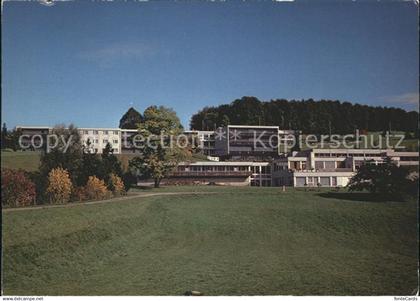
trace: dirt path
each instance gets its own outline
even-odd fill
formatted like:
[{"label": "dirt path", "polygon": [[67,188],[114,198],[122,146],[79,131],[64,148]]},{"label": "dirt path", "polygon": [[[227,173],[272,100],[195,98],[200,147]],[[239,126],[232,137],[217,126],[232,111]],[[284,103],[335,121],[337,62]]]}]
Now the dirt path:
[{"label": "dirt path", "polygon": [[102,200],[95,201],[77,202],[73,202],[65,204],[49,205],[40,205],[28,207],[10,208],[2,208],[2,212],[7,212],[27,210],[33,210],[42,209],[55,208],[70,207],[88,205],[115,202],[133,199],[137,198],[141,198],[157,196],[172,195],[190,195],[211,194],[215,194],[219,192],[157,192],[155,193],[142,193],[136,194],[120,197]]}]

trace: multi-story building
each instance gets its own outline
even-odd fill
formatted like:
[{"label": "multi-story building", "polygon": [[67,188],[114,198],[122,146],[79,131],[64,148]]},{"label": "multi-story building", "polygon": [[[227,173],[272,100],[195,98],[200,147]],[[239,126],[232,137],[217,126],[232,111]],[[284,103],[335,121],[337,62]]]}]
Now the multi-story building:
[{"label": "multi-story building", "polygon": [[279,126],[256,126],[234,125],[229,125],[218,129],[215,133],[215,154],[219,157],[240,160],[265,160],[279,156]]},{"label": "multi-story building", "polygon": [[136,141],[134,141],[136,133],[137,134],[138,134],[138,130],[132,129],[119,129],[121,138],[120,143],[120,148],[121,146],[120,152],[123,154],[134,154],[138,153],[140,149],[139,148],[135,146]]},{"label": "multi-story building", "polygon": [[[198,146],[207,156],[215,154],[229,161],[209,162],[181,163],[166,181],[168,183],[214,183],[230,185],[275,186],[312,186],[333,187],[346,186],[361,164],[381,164],[387,158],[391,159],[396,165],[414,168],[418,173],[419,157],[419,152],[398,152],[391,149],[311,149],[304,151],[288,153],[280,153],[279,148],[279,140],[286,144],[296,132],[282,131],[275,126],[229,126],[215,132],[211,131],[188,131],[183,134],[198,141]],[[133,141],[136,130],[113,128],[78,128],[82,143],[89,146],[94,152],[101,153],[106,144],[110,142],[115,154],[134,154],[140,150],[135,147]],[[23,127],[17,127],[25,137],[21,142],[34,145],[31,149],[45,149],[46,136],[52,132],[52,127]]]},{"label": "multi-story building", "polygon": [[214,156],[215,154],[215,132],[213,131],[207,131],[192,130],[188,131],[184,131],[184,135],[186,135],[189,139],[191,144],[193,144],[198,148],[199,148],[204,155],[210,156]]},{"label": "multi-story building", "polygon": [[[127,152],[130,147],[130,142],[124,143],[125,133],[129,133],[127,137],[131,137],[138,130],[128,130],[116,128],[78,128],[80,136],[81,142],[84,146],[89,148],[92,152],[102,153],[102,151],[109,142],[115,154]],[[17,126],[16,129],[20,131],[22,139],[21,139],[24,149],[33,150],[46,150],[47,136],[53,133],[53,128],[44,126]]]},{"label": "multi-story building", "polygon": [[16,130],[20,132],[21,140],[20,138],[20,143],[29,150],[33,151],[34,150],[46,150],[46,142],[48,134],[50,134],[52,128],[45,126],[36,127],[22,126],[16,126]]},{"label": "multi-story building", "polygon": [[90,148],[93,152],[102,153],[102,151],[109,142],[112,148],[114,153],[117,154],[121,153],[121,132],[119,128],[78,128],[81,139],[82,144]]}]

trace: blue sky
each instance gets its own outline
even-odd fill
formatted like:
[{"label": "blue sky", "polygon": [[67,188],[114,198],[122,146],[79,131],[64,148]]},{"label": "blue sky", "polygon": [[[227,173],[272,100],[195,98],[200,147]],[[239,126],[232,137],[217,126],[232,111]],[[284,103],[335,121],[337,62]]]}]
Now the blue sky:
[{"label": "blue sky", "polygon": [[116,127],[122,115],[131,105],[141,111],[153,104],[172,107],[178,114],[184,126],[188,126],[190,116],[203,107],[230,102],[245,95],[267,100],[274,98],[299,99],[336,99],[365,104],[400,107],[411,110],[418,107],[418,30],[417,7],[413,2],[362,1],[310,2],[281,3],[272,1],[249,2],[164,2],[76,2],[60,2],[50,7],[34,2],[7,2],[3,4],[2,48],[2,120],[10,128],[16,125],[52,125],[72,122],[81,127]]}]

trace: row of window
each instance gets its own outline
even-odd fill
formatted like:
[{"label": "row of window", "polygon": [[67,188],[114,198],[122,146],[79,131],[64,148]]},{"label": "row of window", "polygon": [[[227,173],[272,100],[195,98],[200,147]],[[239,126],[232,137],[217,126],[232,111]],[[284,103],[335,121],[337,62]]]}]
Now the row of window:
[{"label": "row of window", "polygon": [[178,171],[201,171],[205,172],[214,171],[248,171],[248,166],[178,166]]},{"label": "row of window", "polygon": [[387,154],[373,153],[315,153],[315,155],[313,155],[317,158],[330,157],[382,157],[386,155]]},{"label": "row of window", "polygon": [[[118,149],[112,148],[114,149],[112,149],[114,154],[117,153],[118,153]],[[100,150],[97,148],[93,148],[91,149],[95,152],[98,152]]]},{"label": "row of window", "polygon": [[89,134],[93,134],[97,135],[101,133],[101,134],[105,134],[106,135],[111,134],[118,135],[118,131],[110,131],[106,130],[102,131],[96,130],[83,130],[79,132],[81,133],[79,134],[85,134],[85,135]]},{"label": "row of window", "polygon": [[337,186],[337,177],[296,177],[296,187],[313,186]]},{"label": "row of window", "polygon": [[[99,139],[89,139],[91,143],[95,143],[97,144],[99,143]],[[103,139],[102,142],[103,144],[107,144],[108,142],[112,142],[107,139]],[[114,144],[118,144],[118,140],[112,140],[113,145]],[[87,143],[87,140],[82,140],[83,145],[85,143]]]}]

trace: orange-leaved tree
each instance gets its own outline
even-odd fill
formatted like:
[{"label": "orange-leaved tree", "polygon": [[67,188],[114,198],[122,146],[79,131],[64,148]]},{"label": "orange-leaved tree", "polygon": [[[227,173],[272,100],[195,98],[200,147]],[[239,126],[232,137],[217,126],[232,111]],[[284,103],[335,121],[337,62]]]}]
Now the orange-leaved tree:
[{"label": "orange-leaved tree", "polygon": [[70,199],[70,197],[72,190],[72,183],[68,171],[60,167],[58,167],[51,170],[48,175],[48,185],[46,190],[48,199],[49,199],[50,203],[55,204],[67,203]]}]

